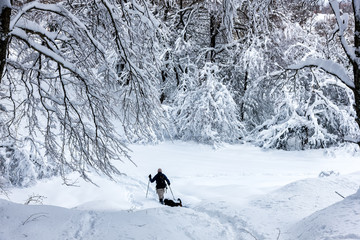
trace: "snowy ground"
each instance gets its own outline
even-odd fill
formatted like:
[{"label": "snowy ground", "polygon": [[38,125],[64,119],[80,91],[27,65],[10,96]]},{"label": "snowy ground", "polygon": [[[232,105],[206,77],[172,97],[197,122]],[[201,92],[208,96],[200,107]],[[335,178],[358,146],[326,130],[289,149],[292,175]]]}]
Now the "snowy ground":
[{"label": "snowy ground", "polygon": [[[360,184],[360,158],[350,150],[342,149],[295,152],[264,150],[247,145],[228,146],[215,150],[208,146],[177,142],[150,146],[132,146],[132,158],[138,168],[129,163],[118,163],[119,168],[128,175],[117,177],[115,182],[94,174],[93,179],[99,187],[84,182],[74,175],[70,176],[78,187],[69,187],[62,185],[61,179],[56,178],[39,183],[31,188],[10,190],[9,199],[0,194],[0,240],[35,239],[33,240],[66,239],[170,239],[174,240],[195,239],[280,239],[284,240],[301,239],[306,240],[329,239],[360,239],[360,190],[357,194]],[[149,174],[154,175],[159,166],[171,181],[171,188],[176,198],[181,198],[186,207],[180,208],[171,208],[158,204],[153,183],[146,198]],[[30,196],[43,196],[42,205],[23,205]],[[318,177],[322,171],[332,171],[336,173],[326,177]],[[344,201],[335,191],[347,197]],[[173,198],[169,190],[165,197]]]}]

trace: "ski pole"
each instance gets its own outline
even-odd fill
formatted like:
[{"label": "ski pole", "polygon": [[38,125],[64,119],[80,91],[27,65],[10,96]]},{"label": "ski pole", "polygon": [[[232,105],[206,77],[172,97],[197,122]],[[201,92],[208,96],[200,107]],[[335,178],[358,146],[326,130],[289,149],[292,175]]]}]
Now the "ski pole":
[{"label": "ski pole", "polygon": [[343,198],[345,198],[345,197],[336,191],[335,192],[336,194]]},{"label": "ski pole", "polygon": [[150,181],[149,179],[147,187],[146,197],[147,199],[149,187]]},{"label": "ski pole", "polygon": [[171,188],[170,185],[168,185],[171,192],[174,200],[175,200],[175,198]]}]

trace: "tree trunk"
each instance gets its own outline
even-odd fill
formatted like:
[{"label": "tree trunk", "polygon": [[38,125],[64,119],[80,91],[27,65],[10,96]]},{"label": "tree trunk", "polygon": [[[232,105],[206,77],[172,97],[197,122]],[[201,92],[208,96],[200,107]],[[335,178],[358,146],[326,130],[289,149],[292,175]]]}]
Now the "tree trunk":
[{"label": "tree trunk", "polygon": [[4,8],[0,9],[0,59],[0,82],[1,84],[2,75],[3,77],[6,62],[6,58],[8,45],[9,39],[9,29],[11,12],[11,8],[7,6],[4,6]]},{"label": "tree trunk", "polygon": [[[247,67],[245,72],[244,83],[243,92],[243,96],[245,96],[247,90],[248,82],[248,67]],[[240,120],[243,121],[244,121],[245,116],[244,101],[243,99],[240,106]]]},{"label": "tree trunk", "polygon": [[210,52],[210,60],[211,62],[215,62],[215,54],[216,56],[215,50],[214,50],[216,46],[216,42],[217,28],[217,23],[216,18],[213,12],[212,14],[211,12],[210,17],[210,47],[212,50]]},{"label": "tree trunk", "polygon": [[179,24],[181,24],[184,28],[185,24],[183,18],[184,17],[183,6],[183,0],[180,0],[179,4],[180,10],[179,17],[180,15]]},{"label": "tree trunk", "polygon": [[[355,88],[353,89],[355,101],[355,105],[354,107],[357,115],[356,117],[356,121],[360,130],[360,64],[360,12],[360,4],[357,0],[353,0],[354,17],[355,21],[354,46],[356,59],[353,62],[353,66],[354,82]],[[359,139],[357,143],[360,147],[360,140]]]}]

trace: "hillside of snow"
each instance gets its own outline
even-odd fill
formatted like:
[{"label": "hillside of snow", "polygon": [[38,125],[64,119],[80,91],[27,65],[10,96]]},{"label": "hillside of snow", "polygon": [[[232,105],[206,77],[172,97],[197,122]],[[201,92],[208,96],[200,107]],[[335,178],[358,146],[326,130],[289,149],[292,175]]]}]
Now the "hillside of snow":
[{"label": "hillside of snow", "polygon": [[[360,239],[360,172],[359,153],[348,147],[326,150],[316,150],[292,152],[273,150],[264,150],[248,145],[226,145],[216,150],[208,146],[191,143],[174,142],[151,146],[132,145],[132,160],[138,165],[137,167],[128,162],[116,164],[125,175],[118,176],[113,181],[91,172],[92,179],[98,186],[85,182],[74,174],[68,176],[70,182],[75,184],[71,187],[62,185],[62,179],[54,178],[42,181],[32,187],[8,189],[8,196],[0,195],[0,240],[25,239],[43,240],[60,239],[178,239],[280,239],[284,240],[303,239]],[[166,194],[167,198],[181,198],[184,204],[183,208],[173,208],[161,205],[158,202],[154,184],[150,184],[147,197],[148,174],[154,175],[160,166],[172,183]],[[25,205],[30,197],[32,201]],[[346,197],[342,198],[335,191]]]},{"label": "hillside of snow", "polygon": [[360,188],[357,193],[350,196],[343,200],[315,213],[295,224],[291,227],[289,232],[293,239],[305,240],[308,239],[347,239],[349,240],[354,239],[360,239],[360,233],[359,229],[360,225]]}]

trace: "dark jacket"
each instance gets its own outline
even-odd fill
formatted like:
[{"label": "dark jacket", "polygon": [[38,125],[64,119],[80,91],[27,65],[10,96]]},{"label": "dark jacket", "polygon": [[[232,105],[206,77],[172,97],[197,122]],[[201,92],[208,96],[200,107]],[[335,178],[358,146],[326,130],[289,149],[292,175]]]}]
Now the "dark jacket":
[{"label": "dark jacket", "polygon": [[153,184],[154,181],[156,181],[156,189],[159,189],[166,188],[166,181],[168,185],[170,185],[170,181],[169,180],[166,176],[166,175],[160,172],[158,173],[152,178],[150,178],[150,180]]}]

